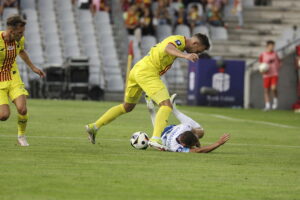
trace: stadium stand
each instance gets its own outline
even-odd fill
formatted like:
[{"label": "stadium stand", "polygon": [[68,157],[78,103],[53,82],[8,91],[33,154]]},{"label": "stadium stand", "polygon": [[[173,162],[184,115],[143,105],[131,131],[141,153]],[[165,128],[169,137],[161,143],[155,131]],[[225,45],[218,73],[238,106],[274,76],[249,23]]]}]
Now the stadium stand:
[{"label": "stadium stand", "polygon": [[[28,20],[25,35],[27,39],[26,47],[34,63],[43,67],[53,64],[63,65],[69,57],[88,56],[90,66],[90,84],[99,86],[107,91],[122,92],[124,88],[124,76],[127,59],[126,52],[128,41],[123,39],[126,37],[134,40],[135,62],[145,55],[150,47],[157,42],[172,34],[181,34],[188,37],[192,34],[200,32],[208,35],[213,43],[213,47],[208,53],[214,57],[222,57],[226,59],[242,59],[249,63],[256,59],[263,48],[264,44],[267,39],[277,40],[277,48],[282,47],[295,38],[299,37],[299,27],[296,32],[292,26],[299,25],[298,18],[300,7],[299,1],[293,0],[272,0],[269,6],[255,6],[253,0],[243,1],[244,24],[243,28],[235,28],[239,25],[236,17],[232,15],[233,0],[228,0],[228,4],[224,8],[223,19],[226,27],[216,27],[206,24],[198,25],[191,31],[187,24],[180,24],[175,27],[176,15],[182,4],[175,2],[168,6],[168,10],[172,17],[171,24],[156,25],[156,34],[152,36],[143,36],[141,44],[125,34],[126,30],[122,21],[123,13],[114,11],[120,11],[122,6],[119,2],[114,0],[110,1],[111,13],[100,11],[93,16],[90,11],[78,8],[68,0],[20,0],[19,12],[17,8],[4,8],[1,26],[5,28],[5,21],[9,15],[21,12]],[[180,58],[174,65],[167,80],[169,87],[179,91],[179,86],[184,84],[177,84],[187,79],[186,69],[187,63]],[[205,5],[195,3],[185,4],[185,12],[189,11],[193,5],[198,5],[198,14],[206,18]],[[30,81],[32,77],[27,74],[27,70],[23,70],[22,75]],[[158,4],[155,0],[151,6],[152,11],[157,10]],[[18,61],[21,65],[23,61]]]}]

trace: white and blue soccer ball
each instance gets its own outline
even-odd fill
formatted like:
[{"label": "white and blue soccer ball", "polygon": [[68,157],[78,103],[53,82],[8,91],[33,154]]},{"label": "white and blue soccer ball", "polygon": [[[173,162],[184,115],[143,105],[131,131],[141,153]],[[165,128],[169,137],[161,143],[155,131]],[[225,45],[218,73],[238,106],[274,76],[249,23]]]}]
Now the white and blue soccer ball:
[{"label": "white and blue soccer ball", "polygon": [[132,146],[133,147],[137,149],[143,149],[141,150],[147,149],[148,145],[149,139],[148,135],[144,132],[143,131],[139,131],[134,133],[133,134],[131,137],[130,142]]}]

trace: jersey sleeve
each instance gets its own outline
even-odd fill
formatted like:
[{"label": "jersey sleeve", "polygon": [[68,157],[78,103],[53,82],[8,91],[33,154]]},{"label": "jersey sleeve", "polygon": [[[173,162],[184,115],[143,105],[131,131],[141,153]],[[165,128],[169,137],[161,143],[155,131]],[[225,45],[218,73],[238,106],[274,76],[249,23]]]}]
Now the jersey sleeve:
[{"label": "jersey sleeve", "polygon": [[19,43],[20,47],[20,51],[23,51],[25,48],[25,37],[23,36],[20,41]]},{"label": "jersey sleeve", "polygon": [[185,49],[185,37],[183,36],[171,36],[169,39],[168,44],[172,44],[178,49],[182,51]]}]

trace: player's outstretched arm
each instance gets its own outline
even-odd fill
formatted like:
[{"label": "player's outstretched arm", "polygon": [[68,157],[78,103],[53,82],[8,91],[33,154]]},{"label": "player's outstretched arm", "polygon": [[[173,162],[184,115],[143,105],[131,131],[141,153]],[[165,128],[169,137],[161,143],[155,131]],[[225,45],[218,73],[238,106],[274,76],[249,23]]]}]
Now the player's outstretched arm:
[{"label": "player's outstretched arm", "polygon": [[184,53],[179,50],[172,44],[168,44],[165,49],[165,52],[170,55],[182,58],[189,60],[193,62],[197,61],[199,58],[199,56],[197,54],[193,53]]},{"label": "player's outstretched arm", "polygon": [[230,135],[228,134],[223,134],[225,135],[221,136],[219,140],[215,143],[208,146],[206,146],[198,148],[192,148],[191,147],[190,152],[197,153],[208,153],[216,149],[227,142],[230,138]]},{"label": "player's outstretched arm", "polygon": [[22,59],[27,65],[28,67],[29,65],[30,69],[41,77],[44,78],[46,76],[44,72],[35,66],[30,59],[26,51],[25,50],[21,50],[19,54],[19,55]]}]

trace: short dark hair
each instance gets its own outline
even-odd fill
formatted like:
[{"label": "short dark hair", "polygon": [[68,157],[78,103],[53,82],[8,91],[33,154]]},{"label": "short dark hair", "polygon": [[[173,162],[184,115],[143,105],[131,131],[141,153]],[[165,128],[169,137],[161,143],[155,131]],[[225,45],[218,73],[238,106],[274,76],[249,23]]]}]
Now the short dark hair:
[{"label": "short dark hair", "polygon": [[272,40],[268,40],[266,43],[266,45],[275,45],[275,42]]},{"label": "short dark hair", "polygon": [[11,16],[7,18],[7,26],[13,27],[15,28],[20,26],[22,27],[26,25],[26,21],[19,15],[15,14],[16,15],[11,15]]},{"label": "short dark hair", "polygon": [[205,34],[199,33],[195,34],[194,37],[196,37],[201,43],[203,45],[206,47],[206,50],[209,50],[210,46],[210,43],[208,38]]},{"label": "short dark hair", "polygon": [[198,141],[198,138],[190,131],[185,131],[182,135],[181,133],[180,140],[181,142],[187,146],[190,147],[194,146]]}]

